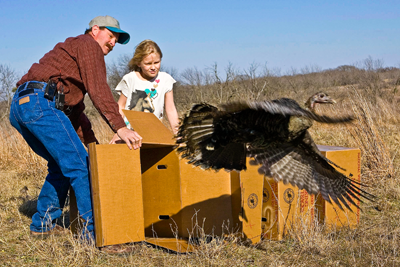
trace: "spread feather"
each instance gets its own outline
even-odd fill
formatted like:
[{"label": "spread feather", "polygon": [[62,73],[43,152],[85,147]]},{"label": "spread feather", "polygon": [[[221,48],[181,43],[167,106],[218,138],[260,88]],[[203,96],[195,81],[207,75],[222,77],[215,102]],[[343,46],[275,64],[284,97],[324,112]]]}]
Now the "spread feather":
[{"label": "spread feather", "polygon": [[374,196],[361,189],[361,185],[337,171],[334,167],[339,167],[321,154],[309,133],[307,129],[312,126],[313,121],[325,123],[346,123],[353,119],[349,116],[336,118],[318,115],[314,111],[315,104],[335,103],[327,94],[317,93],[310,98],[306,109],[300,107],[296,101],[287,98],[283,98],[271,101],[255,102],[240,102],[224,104],[220,108],[204,103],[194,105],[187,115],[182,118],[177,136],[178,152],[192,164],[205,169],[224,170],[246,170],[246,157],[253,157],[251,164],[259,165],[259,173],[272,177],[278,182],[289,183],[312,194],[320,193],[326,201],[335,203],[342,209],[342,205],[351,210],[348,203],[358,206],[352,198],[361,201],[360,197],[372,200]]}]

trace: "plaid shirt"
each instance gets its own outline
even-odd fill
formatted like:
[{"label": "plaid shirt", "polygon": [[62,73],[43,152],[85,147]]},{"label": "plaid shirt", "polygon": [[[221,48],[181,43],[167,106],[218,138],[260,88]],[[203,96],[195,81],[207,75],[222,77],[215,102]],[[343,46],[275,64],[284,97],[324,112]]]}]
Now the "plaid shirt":
[{"label": "plaid shirt", "polygon": [[126,126],[121,116],[118,111],[118,106],[107,83],[106,69],[103,51],[97,42],[89,34],[84,34],[66,39],[64,43],[59,43],[49,52],[42,57],[38,63],[33,64],[28,72],[17,84],[18,86],[28,81],[40,81],[47,82],[51,77],[55,82],[60,76],[64,81],[65,104],[67,108],[73,107],[72,112],[69,116],[70,120],[81,139],[86,144],[97,141],[91,128],[90,122],[83,112],[84,108],[83,100],[87,92],[95,107],[114,132],[121,128]]}]

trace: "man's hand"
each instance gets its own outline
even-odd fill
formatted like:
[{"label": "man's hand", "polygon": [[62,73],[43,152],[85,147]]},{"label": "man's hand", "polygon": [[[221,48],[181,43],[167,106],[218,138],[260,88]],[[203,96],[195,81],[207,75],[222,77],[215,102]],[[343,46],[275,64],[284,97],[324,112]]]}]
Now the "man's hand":
[{"label": "man's hand", "polygon": [[109,143],[110,144],[112,144],[123,143],[123,142],[120,138],[117,133],[113,136],[113,137]]},{"label": "man's hand", "polygon": [[136,132],[127,128],[128,127],[124,127],[119,129],[110,142],[110,144],[114,144],[116,143],[120,140],[124,141],[130,149],[137,149],[141,147],[142,143],[142,137]]}]

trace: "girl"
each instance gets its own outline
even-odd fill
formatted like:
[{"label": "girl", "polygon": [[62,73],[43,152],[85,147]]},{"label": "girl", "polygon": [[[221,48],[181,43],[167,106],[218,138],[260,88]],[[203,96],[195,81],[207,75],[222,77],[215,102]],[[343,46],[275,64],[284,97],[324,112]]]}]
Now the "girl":
[{"label": "girl", "polygon": [[[115,89],[120,95],[118,102],[120,113],[129,127],[129,123],[124,116],[122,111],[123,109],[154,113],[161,120],[163,116],[164,105],[169,123],[174,134],[177,133],[179,121],[178,116],[173,97],[173,85],[176,81],[171,76],[165,72],[159,72],[161,63],[162,55],[161,50],[157,44],[150,40],[144,40],[136,47],[134,55],[128,65],[131,72],[125,75]],[[114,136],[113,140],[109,143],[113,143],[120,138]]]}]

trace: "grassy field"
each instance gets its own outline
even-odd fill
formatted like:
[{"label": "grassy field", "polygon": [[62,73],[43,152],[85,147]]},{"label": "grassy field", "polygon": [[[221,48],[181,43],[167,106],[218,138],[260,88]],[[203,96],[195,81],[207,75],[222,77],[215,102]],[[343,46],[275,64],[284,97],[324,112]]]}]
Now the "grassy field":
[{"label": "grassy field", "polygon": [[[10,126],[7,117],[0,121],[0,265],[5,266],[400,266],[400,186],[398,149],[400,144],[399,129],[398,89],[400,73],[399,69],[373,70],[345,67],[327,72],[310,72],[298,74],[276,76],[267,71],[258,76],[250,69],[243,75],[239,75],[228,68],[226,78],[219,78],[216,68],[211,73],[194,70],[185,71],[181,82],[174,91],[178,111],[181,115],[194,103],[206,101],[214,104],[240,99],[260,100],[281,97],[290,97],[302,103],[314,92],[325,91],[338,101],[337,105],[321,108],[318,112],[326,114],[355,114],[356,120],[350,125],[324,125],[316,123],[310,131],[317,144],[360,148],[362,152],[362,181],[368,186],[367,190],[378,197],[376,203],[366,202],[361,205],[362,209],[360,223],[356,229],[342,228],[327,232],[324,225],[307,226],[300,224],[295,226],[282,241],[263,241],[252,246],[233,234],[222,240],[200,243],[199,249],[189,254],[174,254],[151,247],[143,243],[133,244],[135,251],[127,255],[108,255],[95,248],[80,244],[73,236],[51,237],[45,240],[34,239],[29,234],[29,226],[39,192],[46,174],[46,163],[32,152],[18,133]],[[94,126],[97,137],[101,143],[108,143],[113,134],[88,103],[87,112]],[[68,211],[66,207],[61,223],[69,224]]]}]

